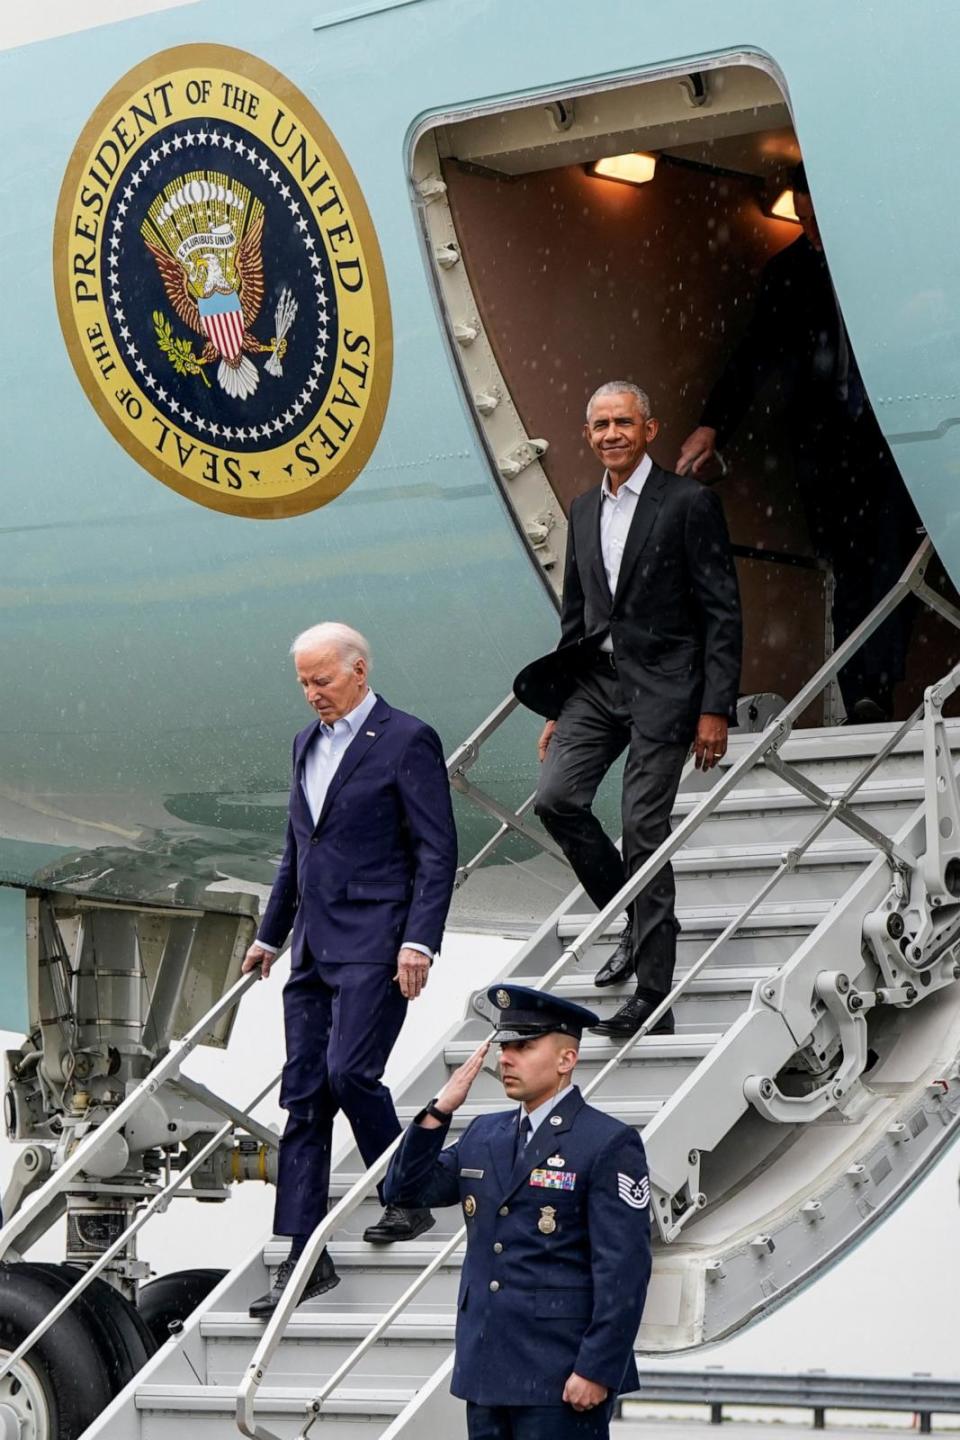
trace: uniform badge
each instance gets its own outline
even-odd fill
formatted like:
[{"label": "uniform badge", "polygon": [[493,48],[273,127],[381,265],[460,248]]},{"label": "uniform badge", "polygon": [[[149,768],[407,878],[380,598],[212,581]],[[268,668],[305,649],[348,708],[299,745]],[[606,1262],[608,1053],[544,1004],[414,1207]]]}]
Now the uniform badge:
[{"label": "uniform badge", "polygon": [[562,1116],[558,1115],[552,1115],[550,1119],[549,1123],[554,1126],[560,1126],[563,1122]]},{"label": "uniform badge", "polygon": [[506,1009],[510,1007],[511,1003],[511,998],[508,992],[504,989],[499,989],[496,993],[496,1002],[501,1009]]},{"label": "uniform badge", "polygon": [[546,1163],[548,1167],[561,1168],[565,1165],[565,1159],[558,1154],[548,1158]]},{"label": "uniform badge", "polygon": [[548,1235],[554,1233],[557,1227],[557,1223],[555,1217],[556,1212],[554,1207],[550,1206],[545,1206],[541,1208],[540,1216],[537,1227],[541,1234]]},{"label": "uniform badge", "polygon": [[619,1198],[632,1208],[641,1209],[646,1208],[649,1202],[650,1195],[648,1178],[644,1177],[640,1180],[636,1181],[622,1172],[618,1172],[618,1190]]},{"label": "uniform badge", "polygon": [[471,1218],[475,1215],[477,1207],[476,1198],[472,1195],[467,1195],[464,1200],[463,1205],[464,1212],[467,1218]]},{"label": "uniform badge", "polygon": [[575,1189],[576,1172],[570,1172],[537,1168],[531,1172],[529,1184],[534,1187],[568,1191]]}]

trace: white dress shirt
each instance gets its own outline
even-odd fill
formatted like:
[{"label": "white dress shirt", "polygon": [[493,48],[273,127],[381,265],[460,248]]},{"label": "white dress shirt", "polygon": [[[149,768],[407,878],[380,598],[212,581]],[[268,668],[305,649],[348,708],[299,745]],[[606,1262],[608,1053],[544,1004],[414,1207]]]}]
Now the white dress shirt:
[{"label": "white dress shirt", "polygon": [[[301,781],[301,786],[315,826],[320,815],[327,793],[348,748],[359,732],[377,703],[377,695],[370,688],[355,708],[337,720],[332,727],[321,720],[317,734],[307,750]],[[402,947],[418,951],[433,960],[433,953],[428,947],[404,940]],[[258,939],[256,944],[274,954],[278,950]]]},{"label": "white dress shirt", "polygon": [[369,688],[363,698],[354,709],[334,722],[332,727],[321,721],[317,735],[307,750],[301,784],[315,826],[328,791],[346,751],[377,702],[377,695]]},{"label": "white dress shirt", "polygon": [[[652,468],[650,456],[646,453],[640,463],[626,481],[622,482],[615,495],[610,485],[609,471],[605,471],[601,487],[600,523],[600,539],[602,558],[611,597],[615,595],[626,542],[639,497]],[[599,649],[609,652],[613,650],[612,638],[608,631]]]}]

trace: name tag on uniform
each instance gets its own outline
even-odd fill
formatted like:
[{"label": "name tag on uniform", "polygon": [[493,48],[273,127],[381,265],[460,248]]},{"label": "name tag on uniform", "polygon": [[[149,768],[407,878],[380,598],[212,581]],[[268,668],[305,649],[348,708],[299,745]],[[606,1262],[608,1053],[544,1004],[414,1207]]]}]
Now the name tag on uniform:
[{"label": "name tag on uniform", "polygon": [[473,1179],[482,1179],[484,1176],[484,1169],[466,1168],[461,1168],[458,1175],[462,1178]]},{"label": "name tag on uniform", "polygon": [[538,1168],[533,1170],[531,1174],[529,1184],[535,1187],[570,1191],[575,1188],[576,1172],[557,1171]]}]

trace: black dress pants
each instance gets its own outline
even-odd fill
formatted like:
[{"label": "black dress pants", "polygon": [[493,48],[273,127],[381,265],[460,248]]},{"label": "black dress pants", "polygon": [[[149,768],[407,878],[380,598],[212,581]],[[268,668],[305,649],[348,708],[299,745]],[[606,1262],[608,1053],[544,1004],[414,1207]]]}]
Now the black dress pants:
[{"label": "black dress pants", "polygon": [[[541,769],[535,803],[536,814],[563,851],[589,898],[600,910],[670,834],[670,818],[688,745],[653,741],[636,732],[614,671],[605,672],[598,660],[596,668],[585,673],[563,708]],[[669,863],[640,894],[631,908],[637,986],[660,996],[670,992],[676,954],[675,879]],[[600,782],[623,751],[627,750],[622,797],[623,857],[609,838],[591,808]]]}]

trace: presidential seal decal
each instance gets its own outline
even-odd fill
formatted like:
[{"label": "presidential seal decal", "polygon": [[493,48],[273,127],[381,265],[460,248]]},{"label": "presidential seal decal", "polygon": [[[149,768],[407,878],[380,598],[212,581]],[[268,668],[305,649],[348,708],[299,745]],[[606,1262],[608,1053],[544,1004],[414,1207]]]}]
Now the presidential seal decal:
[{"label": "presidential seal decal", "polygon": [[319,507],[343,492],[367,461],[379,434],[389,393],[392,357],[389,303],[379,248],[360,188],[338,144],[312,106],[282,75],[248,54],[218,45],[189,45],[155,55],[121,80],[94,113],[75,149],[61,189],[53,250],[59,318],[81,385],[113,435],[145,469],[181,494],[203,505],[238,515],[263,518],[291,516]]}]

